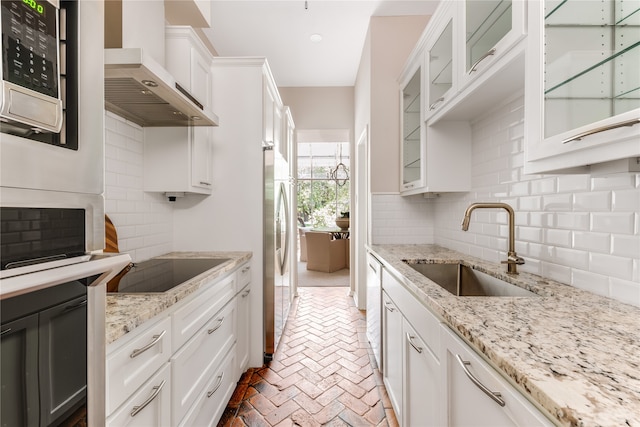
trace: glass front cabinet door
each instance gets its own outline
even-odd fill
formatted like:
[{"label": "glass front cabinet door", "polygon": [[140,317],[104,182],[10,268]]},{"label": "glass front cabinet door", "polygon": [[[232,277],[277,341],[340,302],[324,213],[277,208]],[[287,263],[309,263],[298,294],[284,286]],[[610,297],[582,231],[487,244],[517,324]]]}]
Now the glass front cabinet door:
[{"label": "glass front cabinet door", "polygon": [[640,156],[640,0],[548,0],[544,1],[529,1],[529,33],[525,95],[526,103],[526,173],[563,171],[604,162],[615,162],[630,165],[630,159]]},{"label": "glass front cabinet door", "polygon": [[463,2],[457,2],[458,7],[463,8],[459,13],[462,22],[464,42],[462,44],[462,52],[460,82],[462,88],[481,74],[502,57],[526,35],[525,1],[521,0],[467,0]]},{"label": "glass front cabinet door", "polygon": [[434,16],[434,29],[428,38],[426,49],[425,60],[427,89],[425,111],[426,119],[430,118],[453,98],[456,92],[456,87],[454,79],[454,19],[453,14],[454,10],[451,5],[441,4],[440,7],[444,9]]},{"label": "glass front cabinet door", "polygon": [[422,130],[421,91],[421,66],[416,68],[412,67],[413,74],[409,74],[410,78],[407,81],[401,82],[401,158],[401,168],[402,174],[401,192],[410,191],[424,186],[424,170],[423,166],[424,152],[424,145],[422,141],[423,134]]}]

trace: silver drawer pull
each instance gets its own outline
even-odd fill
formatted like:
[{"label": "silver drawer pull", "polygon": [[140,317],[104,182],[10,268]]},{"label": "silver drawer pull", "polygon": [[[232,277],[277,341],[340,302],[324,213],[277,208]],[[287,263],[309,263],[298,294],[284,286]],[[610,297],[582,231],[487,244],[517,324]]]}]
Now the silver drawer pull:
[{"label": "silver drawer pull", "polygon": [[12,328],[8,328],[4,330],[3,329],[0,333],[0,336],[4,335],[10,332],[11,332]]},{"label": "silver drawer pull", "polygon": [[578,141],[588,136],[602,132],[622,127],[633,126],[640,123],[640,119],[632,119],[625,121],[605,126],[586,131],[571,137],[563,140],[561,144],[565,144],[574,141]]},{"label": "silver drawer pull", "polygon": [[208,182],[204,181],[200,181],[200,185],[202,185],[211,186],[212,184]]},{"label": "silver drawer pull", "polygon": [[396,309],[392,306],[392,302],[388,301],[386,301],[385,304],[385,308],[391,312],[394,312],[395,310]]},{"label": "silver drawer pull", "polygon": [[66,312],[70,311],[83,307],[87,305],[87,300],[85,299],[75,304],[65,307],[64,310]]},{"label": "silver drawer pull", "polygon": [[429,106],[429,111],[431,111],[435,109],[437,105],[445,100],[445,98],[444,97],[440,97],[433,103]]},{"label": "silver drawer pull", "polygon": [[214,333],[217,330],[221,327],[224,322],[225,317],[222,317],[217,319],[218,323],[219,322],[214,328],[210,329],[208,329],[207,333],[210,334]]},{"label": "silver drawer pull", "polygon": [[242,294],[242,298],[246,298],[250,293],[251,291],[250,289],[246,291]]},{"label": "silver drawer pull", "polygon": [[147,400],[140,405],[138,406],[134,406],[130,414],[132,418],[133,417],[135,416],[153,401],[159,394],[163,387],[165,383],[164,379],[159,385],[152,388],[153,392],[152,393]]},{"label": "silver drawer pull", "polygon": [[413,341],[414,338],[416,338],[408,333],[406,333],[406,337],[409,343],[418,353],[422,353],[423,351],[422,347],[418,347]]},{"label": "silver drawer pull", "polygon": [[130,354],[130,358],[134,358],[138,356],[152,347],[161,340],[165,333],[166,333],[166,329],[159,334],[152,337],[153,339],[150,343],[141,348],[137,349],[134,349],[132,353]]},{"label": "silver drawer pull", "polygon": [[246,266],[248,267],[244,267],[241,271],[242,274],[243,272],[243,274],[249,271],[250,270],[250,266]]},{"label": "silver drawer pull", "polygon": [[218,390],[222,383],[224,376],[224,372],[218,376],[218,380],[216,385],[211,391],[207,392],[207,398],[209,398]]},{"label": "silver drawer pull", "polygon": [[468,73],[469,74],[470,74],[476,71],[477,67],[482,61],[488,57],[494,55],[496,52],[496,50],[497,49],[493,48],[487,52],[482,56],[473,64]]},{"label": "silver drawer pull", "polygon": [[501,398],[501,392],[494,392],[489,389],[483,384],[468,370],[467,366],[472,363],[468,361],[464,361],[460,355],[456,354],[456,358],[462,367],[465,373],[470,380],[488,396],[502,407],[506,406],[505,405],[505,401]]}]

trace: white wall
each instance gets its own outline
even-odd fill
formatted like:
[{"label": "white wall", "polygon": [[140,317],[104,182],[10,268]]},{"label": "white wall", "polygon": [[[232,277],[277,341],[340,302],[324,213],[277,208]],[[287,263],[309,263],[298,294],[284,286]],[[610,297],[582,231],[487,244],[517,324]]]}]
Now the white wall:
[{"label": "white wall", "polygon": [[[475,201],[502,201],[510,204],[516,212],[516,252],[527,261],[518,269],[546,277],[631,304],[640,306],[640,174],[619,174],[603,176],[577,175],[524,175],[523,130],[524,117],[523,98],[520,96],[472,124],[472,190],[467,193],[444,194],[421,207],[423,220],[432,224],[434,243],[496,263],[506,258],[508,231],[506,214],[501,210],[477,210],[473,212],[469,232],[461,231],[460,224],[466,207]],[[374,212],[375,243],[388,242],[384,231],[388,226],[389,216],[395,221],[403,217],[415,215],[415,206],[399,198],[391,199],[385,211],[379,208]],[[375,200],[381,202],[384,196],[376,194]]]},{"label": "white wall", "polygon": [[350,130],[350,142],[353,142],[354,108],[354,87],[280,87],[278,90],[284,105],[289,106],[296,126],[296,130],[346,129]]},{"label": "white wall", "polygon": [[[400,174],[400,156],[399,141],[400,137],[399,96],[398,79],[409,55],[423,31],[430,17],[426,16],[399,16],[397,17],[372,17],[370,22],[371,44],[371,71],[369,132],[371,147],[370,155],[371,165],[371,191],[376,192],[398,191]],[[356,129],[358,134],[364,129]]]},{"label": "white wall", "polygon": [[111,113],[106,113],[105,122],[106,131],[105,142],[105,211],[116,227],[120,252],[129,253],[135,263],[172,251],[173,243],[173,210],[171,204],[160,193],[148,193],[143,191],[143,129],[137,125]]}]

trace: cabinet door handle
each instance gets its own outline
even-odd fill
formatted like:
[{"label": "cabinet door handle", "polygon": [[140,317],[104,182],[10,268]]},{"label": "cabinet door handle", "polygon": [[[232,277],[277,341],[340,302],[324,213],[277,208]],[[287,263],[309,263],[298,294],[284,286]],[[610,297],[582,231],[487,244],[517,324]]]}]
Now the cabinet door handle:
[{"label": "cabinet door handle", "polygon": [[221,327],[224,322],[225,317],[222,317],[217,319],[218,323],[219,322],[214,328],[210,329],[208,329],[207,333],[210,334],[214,333],[217,330]]},{"label": "cabinet door handle", "polygon": [[68,306],[64,308],[64,312],[72,311],[73,310],[83,307],[87,305],[87,300],[85,299],[75,304]]},{"label": "cabinet door handle", "polygon": [[602,132],[622,127],[633,126],[640,123],[640,119],[633,119],[625,121],[597,128],[587,131],[578,134],[563,140],[562,143],[563,144],[574,141],[578,141],[588,136]]},{"label": "cabinet door handle", "polygon": [[248,272],[250,270],[250,266],[248,266],[244,267],[241,271],[242,274],[243,272],[243,274]]},{"label": "cabinet door handle", "polygon": [[154,391],[152,393],[147,400],[140,405],[138,406],[134,406],[130,414],[132,418],[133,417],[135,416],[153,401],[159,394],[165,384],[165,380],[163,380],[158,386],[154,386],[152,390]]},{"label": "cabinet door handle", "polygon": [[437,105],[445,100],[445,98],[444,97],[440,97],[433,103],[429,106],[429,111],[431,111],[435,109]]},{"label": "cabinet door handle", "polygon": [[199,182],[201,186],[202,185],[211,186],[212,184],[208,182],[204,181],[201,181]]},{"label": "cabinet door handle", "polygon": [[377,275],[378,271],[377,267],[370,263],[369,262],[369,266],[374,272],[375,273],[376,273]]},{"label": "cabinet door handle", "polygon": [[130,354],[130,358],[134,358],[138,356],[152,347],[161,340],[164,335],[166,332],[166,330],[163,330],[160,334],[154,335],[152,341],[148,344],[143,347],[138,349],[134,349],[132,353]]},{"label": "cabinet door handle", "polygon": [[222,383],[224,376],[224,372],[218,376],[218,380],[216,385],[211,391],[207,392],[207,398],[209,398],[218,390]]},{"label": "cabinet door handle", "polygon": [[469,369],[466,367],[472,363],[468,361],[464,361],[460,355],[456,354],[456,358],[463,369],[467,377],[479,388],[488,396],[502,407],[506,406],[505,405],[505,401],[501,398],[501,393],[492,391],[483,384],[481,383],[479,379],[474,376],[469,370]]},{"label": "cabinet door handle", "polygon": [[415,337],[411,335],[407,332],[406,335],[407,340],[412,347],[419,353],[422,353],[423,351],[422,347],[418,347],[413,341],[413,340]]},{"label": "cabinet door handle", "polygon": [[4,330],[3,329],[0,333],[0,336],[4,335],[10,332],[11,332],[12,328],[8,328]]},{"label": "cabinet door handle", "polygon": [[495,54],[496,50],[497,49],[493,48],[487,52],[483,55],[473,64],[468,73],[469,75],[474,72],[475,72],[478,65],[486,58]]},{"label": "cabinet door handle", "polygon": [[390,301],[386,301],[388,302],[385,302],[385,308],[391,312],[394,312],[395,310],[395,309]]},{"label": "cabinet door handle", "polygon": [[250,289],[246,291],[242,294],[242,298],[246,298],[250,293],[251,291]]}]

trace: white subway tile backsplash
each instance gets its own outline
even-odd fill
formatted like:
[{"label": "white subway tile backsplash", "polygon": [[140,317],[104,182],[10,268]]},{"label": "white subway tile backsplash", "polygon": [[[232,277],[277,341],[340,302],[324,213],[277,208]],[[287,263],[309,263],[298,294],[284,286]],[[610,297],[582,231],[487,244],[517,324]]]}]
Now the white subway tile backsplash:
[{"label": "white subway tile backsplash", "polygon": [[120,251],[129,253],[136,263],[171,251],[173,242],[173,208],[161,194],[143,192],[143,129],[111,113],[107,113],[105,120],[106,127],[105,196],[105,210],[116,226]]},{"label": "white subway tile backsplash", "polygon": [[630,258],[626,258],[609,255],[594,253],[589,253],[589,270],[596,273],[614,277],[625,280],[631,280],[633,275],[633,260]]},{"label": "white subway tile backsplash", "polygon": [[572,235],[570,230],[546,229],[544,233],[544,243],[553,246],[557,246],[570,247],[572,240]]},{"label": "white subway tile backsplash", "polygon": [[634,213],[593,213],[591,216],[591,231],[625,234],[634,234]]},{"label": "white subway tile backsplash", "polygon": [[567,194],[556,194],[552,195],[547,195],[543,196],[542,201],[542,211],[567,211],[571,210],[572,204],[572,199],[571,195]]},{"label": "white subway tile backsplash", "polygon": [[602,296],[610,296],[609,284],[609,280],[608,276],[594,273],[582,270],[574,269],[572,272],[572,278],[570,283],[574,286]]},{"label": "white subway tile backsplash", "polygon": [[591,180],[589,175],[561,175],[557,177],[558,193],[576,192],[580,192],[589,191],[590,189]]},{"label": "white subway tile backsplash", "polygon": [[526,258],[526,264],[518,267],[522,271],[538,274],[593,292],[640,306],[640,174],[586,175],[527,175],[523,173],[524,157],[521,141],[523,133],[523,99],[519,98],[472,124],[473,149],[472,166],[472,190],[467,194],[443,194],[433,202],[434,241],[439,244],[493,262],[501,261],[506,250],[505,235],[506,215],[496,210],[475,210],[472,216],[470,229],[467,233],[459,231],[459,224],[465,209],[470,203],[498,201],[510,204],[516,212],[516,246],[518,254]]},{"label": "white subway tile backsplash", "polygon": [[637,237],[632,235],[613,235],[612,238],[611,252],[613,256],[614,255],[633,258],[640,259],[640,243]]},{"label": "white subway tile backsplash", "polygon": [[640,191],[637,189],[633,189],[629,190],[616,190],[612,192],[612,210],[615,212],[621,211],[626,212],[640,211]]},{"label": "white subway tile backsplash", "polygon": [[630,281],[623,280],[615,278],[610,278],[610,288],[611,296],[616,299],[623,302],[634,305],[640,306],[640,286],[638,286],[638,282]]},{"label": "white subway tile backsplash", "polygon": [[573,205],[575,211],[590,212],[597,212],[602,211],[607,212],[611,211],[611,199],[612,193],[609,191],[603,191],[599,192],[593,192],[577,193],[573,195]]},{"label": "white subway tile backsplash", "polygon": [[610,253],[611,239],[611,235],[606,233],[600,233],[581,231],[573,231],[573,248],[580,249],[589,252]]},{"label": "white subway tile backsplash", "polygon": [[620,174],[615,174],[600,176],[596,176],[592,177],[592,189],[595,190],[626,189],[631,189],[635,187],[635,182],[636,180],[634,174],[626,173],[618,173]]}]

